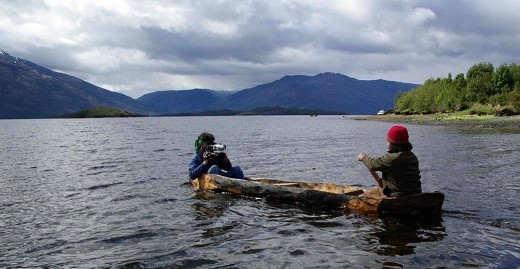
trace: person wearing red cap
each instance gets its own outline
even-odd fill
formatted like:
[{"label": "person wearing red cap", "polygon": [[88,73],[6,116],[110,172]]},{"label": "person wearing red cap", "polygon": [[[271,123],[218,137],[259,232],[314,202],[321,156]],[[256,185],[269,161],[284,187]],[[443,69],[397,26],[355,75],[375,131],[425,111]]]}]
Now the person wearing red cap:
[{"label": "person wearing red cap", "polygon": [[[387,141],[388,153],[380,157],[376,158],[369,157],[366,153],[362,152],[358,154],[358,160],[363,162],[372,174],[378,183],[378,187],[368,189],[360,196],[379,197],[394,197],[412,194],[422,193],[421,186],[419,164],[417,157],[412,151],[413,147],[409,141],[408,131],[405,126],[395,125],[390,128],[387,133]],[[383,172],[381,178],[375,171]]]}]

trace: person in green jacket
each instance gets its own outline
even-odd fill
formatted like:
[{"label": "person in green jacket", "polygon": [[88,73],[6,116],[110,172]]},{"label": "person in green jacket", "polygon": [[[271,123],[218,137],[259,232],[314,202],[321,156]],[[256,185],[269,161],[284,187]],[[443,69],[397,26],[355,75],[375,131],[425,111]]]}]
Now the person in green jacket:
[{"label": "person in green jacket", "polygon": [[[397,125],[391,127],[387,133],[387,141],[388,153],[380,157],[376,158],[369,157],[366,153],[362,152],[358,154],[358,160],[362,162],[369,170],[378,183],[378,187],[370,188],[366,190],[361,196],[370,197],[394,197],[422,193],[421,187],[419,162],[416,156],[412,151],[413,147],[409,140],[409,136],[406,127]],[[383,172],[381,178],[375,171]]]}]

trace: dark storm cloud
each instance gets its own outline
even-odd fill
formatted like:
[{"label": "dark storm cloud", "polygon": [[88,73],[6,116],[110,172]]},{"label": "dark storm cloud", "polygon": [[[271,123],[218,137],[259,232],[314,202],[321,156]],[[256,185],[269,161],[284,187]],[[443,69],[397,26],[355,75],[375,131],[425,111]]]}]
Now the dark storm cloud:
[{"label": "dark storm cloud", "polygon": [[276,80],[283,76],[296,74],[313,75],[322,72],[336,72],[363,79],[385,79],[421,83],[428,78],[463,72],[477,62],[490,62],[497,66],[502,63],[517,62],[520,56],[517,46],[520,40],[520,19],[516,12],[520,9],[519,1],[388,1],[384,0],[362,1],[314,1],[310,0],[290,1],[211,1],[207,0],[181,1],[156,0],[152,1],[115,0],[111,1],[51,0],[32,0],[28,1],[1,1],[0,18],[0,48],[16,56],[30,60],[52,69],[73,75],[100,86],[136,97],[154,90],[204,88],[237,90]]}]

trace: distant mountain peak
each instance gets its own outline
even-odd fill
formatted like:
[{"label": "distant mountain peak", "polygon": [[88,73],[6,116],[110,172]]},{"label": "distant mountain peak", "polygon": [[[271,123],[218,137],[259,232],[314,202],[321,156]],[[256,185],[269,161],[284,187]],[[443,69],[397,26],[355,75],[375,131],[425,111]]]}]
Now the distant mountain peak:
[{"label": "distant mountain peak", "polygon": [[316,75],[315,76],[315,77],[326,76],[336,76],[347,77],[351,78],[348,76],[340,73],[326,72],[322,72],[324,73],[320,73]]},{"label": "distant mountain peak", "polygon": [[340,73],[326,72],[322,72],[324,73],[319,73],[315,75],[286,75],[281,79],[288,78],[318,78],[335,77],[350,78],[352,78],[348,76]]},{"label": "distant mountain peak", "polygon": [[210,109],[228,109],[238,111],[245,111],[264,106],[277,106],[285,108],[314,109],[343,112],[349,114],[374,114],[383,108],[392,110],[394,97],[398,91],[407,91],[417,86],[416,84],[368,80],[359,80],[339,73],[325,72],[313,76],[303,75],[287,75],[278,80],[240,91],[223,98],[214,104]]},{"label": "distant mountain peak", "polygon": [[0,59],[3,59],[4,60],[8,58],[14,58],[6,52],[2,50],[0,50]]},{"label": "distant mountain peak", "polygon": [[[7,63],[16,63],[14,64],[21,63],[26,64],[30,62],[24,59],[12,56],[8,53],[5,51],[0,51],[0,60]],[[45,67],[40,67],[43,68]]]},{"label": "distant mountain peak", "polygon": [[27,60],[11,56],[3,50],[0,54],[0,86],[2,97],[0,101],[0,118],[50,118],[79,111],[90,107],[103,106],[121,109],[139,113],[152,113],[149,108],[128,96],[101,88],[80,79],[64,74],[56,72]]},{"label": "distant mountain peak", "polygon": [[14,58],[16,57],[12,57],[10,54],[3,50],[0,50],[0,57],[5,58],[9,57],[10,58]]}]

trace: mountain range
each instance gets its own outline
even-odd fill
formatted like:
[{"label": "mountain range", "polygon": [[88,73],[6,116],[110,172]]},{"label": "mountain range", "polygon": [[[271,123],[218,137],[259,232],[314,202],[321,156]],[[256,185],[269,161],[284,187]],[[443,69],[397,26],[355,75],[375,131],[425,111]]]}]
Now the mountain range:
[{"label": "mountain range", "polygon": [[300,75],[286,76],[273,82],[256,86],[251,88],[232,93],[217,92],[205,89],[198,89],[186,91],[168,91],[154,92],[144,95],[136,100],[155,108],[162,114],[173,114],[187,112],[200,112],[206,110],[222,110],[226,109],[238,111],[248,111],[259,107],[272,106],[291,108],[335,111],[350,114],[374,114],[381,109],[385,110],[393,108],[393,100],[398,91],[407,91],[420,85],[415,84],[381,80],[360,80],[336,73],[322,73],[315,76],[308,76]]},{"label": "mountain range", "polygon": [[49,118],[71,113],[88,108],[98,106],[114,107],[139,113],[147,114],[154,110],[148,108],[143,104],[134,99],[123,94],[110,91],[99,87],[74,77],[61,73],[56,72],[26,60],[11,56],[5,52],[0,52],[0,118],[8,119],[13,118]]},{"label": "mountain range", "polygon": [[140,114],[153,115],[196,113],[211,110],[249,111],[261,107],[275,107],[329,111],[348,114],[373,114],[382,109],[392,109],[394,97],[398,91],[405,92],[420,85],[416,84],[382,80],[360,80],[336,73],[323,73],[313,76],[296,75],[286,76],[273,82],[234,92],[220,91],[205,89],[158,91],[147,94],[135,99],[120,93],[110,91],[69,75],[57,72],[26,60],[14,57],[5,52],[0,52],[0,118],[6,119],[15,118],[50,118],[72,113],[85,109],[100,106],[116,108]]}]

